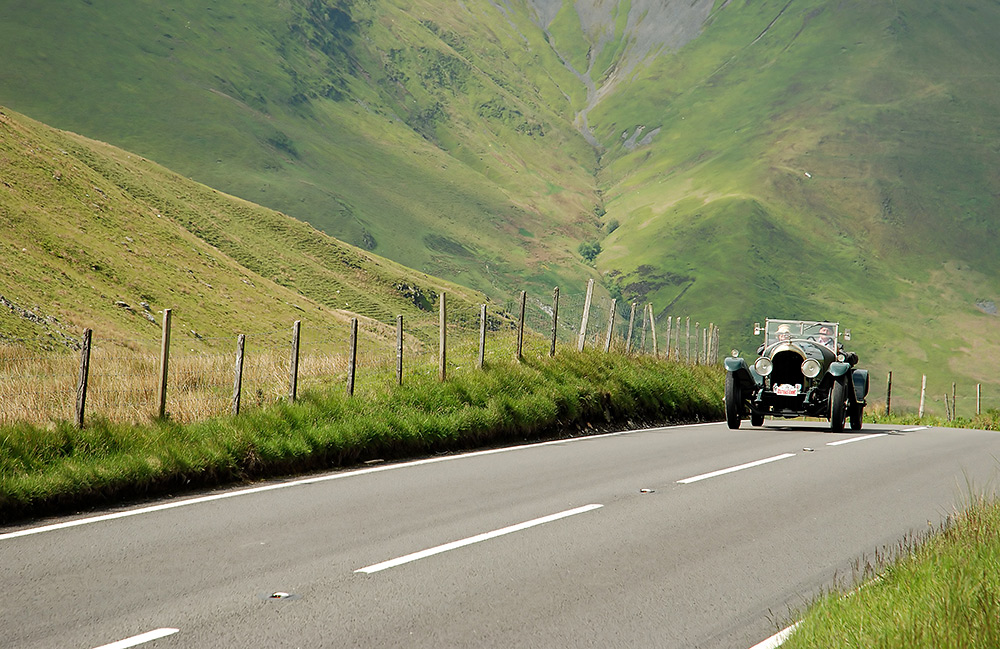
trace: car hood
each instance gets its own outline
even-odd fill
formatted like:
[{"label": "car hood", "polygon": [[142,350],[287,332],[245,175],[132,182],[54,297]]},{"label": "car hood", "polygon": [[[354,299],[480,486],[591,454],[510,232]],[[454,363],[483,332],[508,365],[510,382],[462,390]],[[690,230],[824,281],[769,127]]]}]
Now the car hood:
[{"label": "car hood", "polygon": [[795,352],[804,359],[815,359],[825,366],[837,359],[835,353],[827,346],[808,340],[793,340],[791,341],[784,341],[775,343],[764,350],[763,355],[772,360],[779,352],[790,351]]}]

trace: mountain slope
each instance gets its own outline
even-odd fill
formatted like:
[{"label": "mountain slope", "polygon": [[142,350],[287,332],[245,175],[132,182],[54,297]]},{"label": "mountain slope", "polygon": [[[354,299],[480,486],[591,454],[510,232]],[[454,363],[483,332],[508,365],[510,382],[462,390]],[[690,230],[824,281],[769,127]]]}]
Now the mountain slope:
[{"label": "mountain slope", "polygon": [[[749,325],[767,316],[836,318],[854,330],[863,361],[878,373],[892,369],[912,387],[925,371],[940,383],[980,381],[1000,386],[992,368],[1000,359],[995,306],[1000,302],[997,209],[998,125],[995,39],[1000,9],[987,0],[945,4],[922,0],[889,3],[764,0],[753,2],[666,0],[467,0],[443,12],[439,2],[374,0],[247,0],[236,9],[207,8],[190,0],[161,5],[144,0],[114,5],[55,0],[36,6],[10,5],[0,26],[0,101],[44,121],[124,146],[221,190],[276,208],[355,245],[505,300],[516,290],[580,292],[586,277],[598,277],[610,293],[653,302],[659,318],[693,315],[722,325],[727,345],[753,349]],[[592,268],[577,251],[584,241],[603,249]]]},{"label": "mountain slope", "polygon": [[[1000,359],[995,305],[1000,299],[1000,224],[996,218],[1000,154],[994,144],[1000,132],[995,75],[989,73],[1000,57],[994,37],[1000,18],[996,4],[979,2],[959,6],[917,1],[887,4],[800,2],[729,3],[714,14],[700,37],[674,56],[661,57],[637,74],[630,87],[605,100],[590,116],[590,124],[606,148],[601,175],[608,215],[622,224],[605,240],[599,266],[628,296],[654,300],[663,315],[695,312],[722,321],[743,348],[751,348],[748,324],[766,317],[835,318],[853,327],[862,358],[877,371],[901,370],[912,390],[925,372],[940,386],[954,380],[996,383],[993,368]],[[630,143],[639,129],[656,134],[640,147]]]},{"label": "mountain slope", "polygon": [[321,332],[346,344],[348,319],[358,313],[366,324],[361,333],[372,344],[388,347],[396,335],[378,323],[392,323],[397,313],[406,315],[409,332],[435,328],[437,293],[448,290],[454,310],[474,313],[482,295],[411,270],[328,237],[303,223],[185,179],[145,159],[113,147],[44,126],[8,110],[0,108],[0,162],[4,171],[0,191],[0,234],[4,263],[0,265],[0,340],[34,347],[59,348],[91,326],[102,340],[156,348],[163,308],[172,308],[177,340],[202,348],[231,345],[234,332],[288,331],[293,321],[300,319],[311,337]]}]

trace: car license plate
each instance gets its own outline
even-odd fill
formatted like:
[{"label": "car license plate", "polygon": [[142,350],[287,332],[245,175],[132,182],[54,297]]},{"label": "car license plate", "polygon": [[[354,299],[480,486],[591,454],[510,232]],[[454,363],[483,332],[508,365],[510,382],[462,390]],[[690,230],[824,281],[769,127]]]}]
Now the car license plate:
[{"label": "car license plate", "polygon": [[782,396],[794,396],[798,395],[799,391],[797,386],[789,384],[780,384],[782,385],[777,385],[774,389],[775,394]]}]

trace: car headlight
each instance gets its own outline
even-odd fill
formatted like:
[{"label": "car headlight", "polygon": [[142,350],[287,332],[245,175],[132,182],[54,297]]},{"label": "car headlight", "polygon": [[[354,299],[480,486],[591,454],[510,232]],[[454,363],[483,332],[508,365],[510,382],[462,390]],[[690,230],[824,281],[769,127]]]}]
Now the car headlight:
[{"label": "car headlight", "polygon": [[755,360],[754,367],[757,373],[761,376],[767,376],[773,371],[773,364],[771,360],[765,357],[762,357]]},{"label": "car headlight", "polygon": [[821,365],[816,359],[806,359],[801,366],[801,370],[804,376],[808,378],[815,378],[821,372]]}]

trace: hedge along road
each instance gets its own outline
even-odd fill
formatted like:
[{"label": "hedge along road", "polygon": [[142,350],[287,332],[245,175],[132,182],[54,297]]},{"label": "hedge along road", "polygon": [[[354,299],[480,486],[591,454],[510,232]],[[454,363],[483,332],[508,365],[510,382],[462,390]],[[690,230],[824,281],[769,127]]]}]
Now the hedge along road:
[{"label": "hedge along road", "polygon": [[998,434],[984,431],[868,426],[861,434],[829,434],[818,423],[770,423],[763,429],[728,430],[723,423],[673,427],[557,441],[321,475],[111,512],[106,516],[48,521],[51,525],[0,529],[0,582],[10,596],[0,613],[5,642],[17,647],[446,646],[580,646],[751,647],[794,620],[794,610],[840,575],[849,577],[854,561],[940,521],[967,497],[968,482],[986,487],[997,475]]}]

